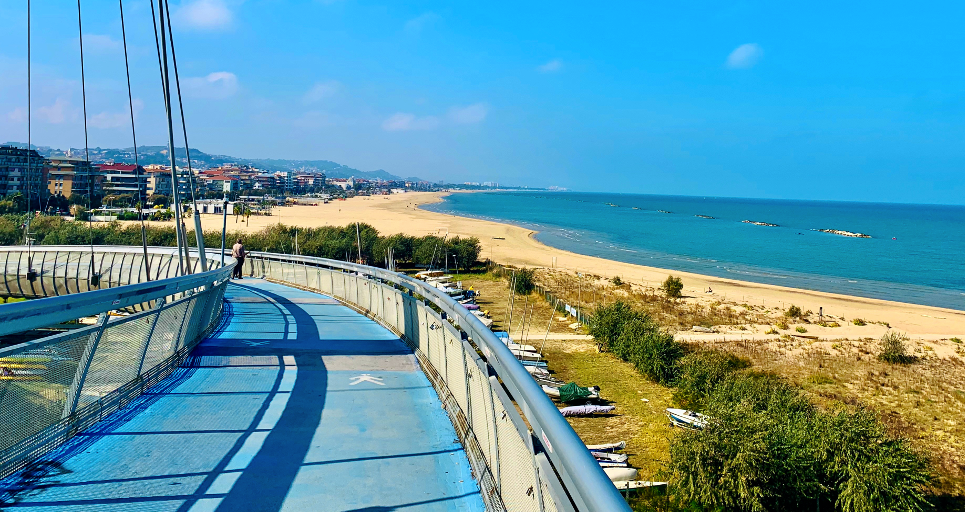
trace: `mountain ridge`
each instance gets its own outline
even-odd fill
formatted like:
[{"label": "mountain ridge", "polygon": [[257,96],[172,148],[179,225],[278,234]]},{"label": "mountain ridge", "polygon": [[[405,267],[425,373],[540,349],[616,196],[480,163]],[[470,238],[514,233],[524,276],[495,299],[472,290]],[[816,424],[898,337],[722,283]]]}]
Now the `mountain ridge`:
[{"label": "mountain ridge", "polygon": [[[402,178],[382,169],[363,171],[332,161],[320,159],[316,160],[295,159],[245,158],[207,153],[196,148],[191,148],[191,167],[195,169],[205,169],[227,164],[246,165],[271,172],[290,171],[305,173],[321,172],[330,178],[357,178],[390,180],[425,181],[417,177]],[[133,162],[134,154],[133,147],[121,148],[96,148],[88,148],[91,162],[98,163],[113,161]],[[138,161],[141,165],[161,164],[169,166],[168,146],[157,146],[143,145],[137,147]],[[44,146],[33,145],[33,149],[46,158],[61,156],[82,154],[85,150],[71,147],[66,151],[61,149]],[[185,147],[175,147],[175,157],[179,166],[187,166]],[[26,148],[27,144],[20,142],[7,142],[2,145]]]}]

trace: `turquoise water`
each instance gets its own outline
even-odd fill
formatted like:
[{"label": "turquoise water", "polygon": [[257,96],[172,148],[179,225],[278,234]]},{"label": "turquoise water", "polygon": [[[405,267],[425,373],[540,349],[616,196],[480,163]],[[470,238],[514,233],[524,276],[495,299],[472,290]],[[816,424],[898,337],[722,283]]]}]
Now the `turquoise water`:
[{"label": "turquoise water", "polygon": [[[552,247],[625,262],[763,283],[965,310],[965,206],[886,204],[590,193],[501,192],[449,195],[444,202],[424,207],[433,211],[507,222],[539,231],[537,238]],[[824,233],[819,229],[832,229],[869,234],[869,240]],[[776,227],[747,224],[744,220],[780,225]]]}]

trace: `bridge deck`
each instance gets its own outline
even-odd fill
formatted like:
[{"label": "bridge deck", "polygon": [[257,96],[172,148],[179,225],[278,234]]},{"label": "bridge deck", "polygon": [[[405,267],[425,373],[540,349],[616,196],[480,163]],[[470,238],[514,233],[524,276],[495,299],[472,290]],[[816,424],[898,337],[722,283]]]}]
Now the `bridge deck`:
[{"label": "bridge deck", "polygon": [[280,510],[480,510],[485,509],[466,457],[439,400],[408,348],[387,329],[327,297],[263,281],[250,279],[232,283],[226,295],[225,321],[220,330],[200,344],[178,372],[130,405],[62,447],[30,472],[4,481],[9,494],[4,509],[79,510],[273,511]]}]

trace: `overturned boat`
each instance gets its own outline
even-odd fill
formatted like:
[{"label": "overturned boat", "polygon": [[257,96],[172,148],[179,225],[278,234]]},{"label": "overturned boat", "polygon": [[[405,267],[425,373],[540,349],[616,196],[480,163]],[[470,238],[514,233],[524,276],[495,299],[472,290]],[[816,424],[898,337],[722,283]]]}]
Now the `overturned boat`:
[{"label": "overturned boat", "polygon": [[707,425],[709,421],[709,417],[699,413],[688,410],[672,408],[667,408],[666,413],[673,426],[691,429],[704,429]]}]

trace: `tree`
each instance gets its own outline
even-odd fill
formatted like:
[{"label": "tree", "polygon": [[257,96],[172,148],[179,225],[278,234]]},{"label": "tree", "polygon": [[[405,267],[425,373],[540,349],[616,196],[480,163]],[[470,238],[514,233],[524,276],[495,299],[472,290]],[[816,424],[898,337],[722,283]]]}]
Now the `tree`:
[{"label": "tree", "polygon": [[681,278],[670,275],[664,282],[661,288],[668,298],[676,299],[682,297],[683,284]]},{"label": "tree", "polygon": [[170,204],[170,199],[167,195],[155,194],[150,196],[149,201],[155,208],[167,208]]}]

